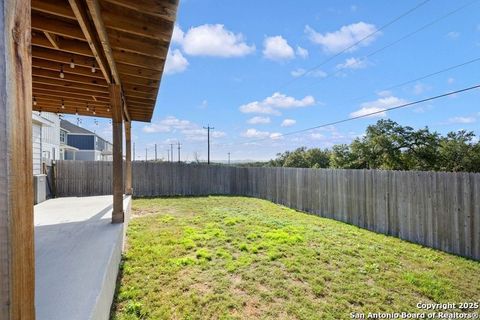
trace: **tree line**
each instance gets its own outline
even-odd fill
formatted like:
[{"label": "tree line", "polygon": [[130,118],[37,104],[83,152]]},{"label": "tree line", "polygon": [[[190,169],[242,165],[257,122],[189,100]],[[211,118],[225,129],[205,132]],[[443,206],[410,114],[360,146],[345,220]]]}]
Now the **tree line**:
[{"label": "tree line", "polygon": [[380,120],[374,125],[370,125],[363,136],[355,139],[349,144],[340,144],[328,149],[300,147],[293,151],[288,151],[277,154],[276,158],[262,164],[256,163],[255,165],[282,167],[313,168],[375,169],[396,170],[428,170],[457,172],[461,171],[470,172],[480,172],[480,142],[473,132],[463,130],[442,135],[437,132],[431,132],[428,127],[416,130],[408,126],[402,126],[391,120]]}]

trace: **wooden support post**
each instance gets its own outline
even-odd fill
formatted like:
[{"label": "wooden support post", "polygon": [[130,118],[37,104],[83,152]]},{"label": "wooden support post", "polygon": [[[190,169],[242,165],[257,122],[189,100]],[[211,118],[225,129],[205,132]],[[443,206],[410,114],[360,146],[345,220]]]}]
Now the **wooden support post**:
[{"label": "wooden support post", "polygon": [[0,164],[0,319],[12,320],[35,319],[34,297],[35,287],[33,204],[32,117],[32,103],[31,38],[31,25],[30,0],[5,0],[0,2]]},{"label": "wooden support post", "polygon": [[120,85],[110,84],[110,95],[112,115],[113,149],[113,202],[112,223],[121,223],[124,221],[123,200],[123,194],[124,190],[123,185],[123,163],[122,140],[123,136],[122,132],[123,127],[122,102],[121,89]]},{"label": "wooden support post", "polygon": [[132,153],[131,144],[131,122],[127,121],[125,121],[125,135],[126,159],[125,164],[126,162],[126,166],[125,175],[126,173],[125,182],[125,192],[128,196],[133,194],[132,183],[132,161],[131,157]]}]

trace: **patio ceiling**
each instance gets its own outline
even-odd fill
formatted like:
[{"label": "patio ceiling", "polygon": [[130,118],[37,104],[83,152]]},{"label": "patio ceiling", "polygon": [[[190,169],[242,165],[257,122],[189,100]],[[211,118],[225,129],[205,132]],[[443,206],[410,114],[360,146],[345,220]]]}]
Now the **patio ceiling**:
[{"label": "patio ceiling", "polygon": [[32,0],[32,66],[33,110],[98,117],[112,117],[109,90],[109,84],[120,84],[122,89],[124,119],[131,121],[150,121],[152,116],[176,16],[178,0]]}]

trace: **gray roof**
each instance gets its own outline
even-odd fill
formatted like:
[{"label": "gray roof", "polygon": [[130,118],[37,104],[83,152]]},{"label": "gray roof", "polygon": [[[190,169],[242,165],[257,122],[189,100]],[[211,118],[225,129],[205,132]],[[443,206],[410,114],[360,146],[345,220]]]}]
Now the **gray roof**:
[{"label": "gray roof", "polygon": [[62,118],[60,125],[62,129],[66,130],[70,133],[75,134],[88,134],[95,135],[95,133],[93,132],[78,126],[66,120],[63,120]]}]

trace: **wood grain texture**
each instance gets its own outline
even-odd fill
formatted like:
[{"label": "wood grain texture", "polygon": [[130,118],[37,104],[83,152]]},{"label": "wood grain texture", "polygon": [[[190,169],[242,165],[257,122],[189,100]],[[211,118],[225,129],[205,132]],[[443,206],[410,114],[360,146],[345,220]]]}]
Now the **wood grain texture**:
[{"label": "wood grain texture", "polygon": [[110,84],[110,94],[112,113],[113,160],[113,176],[112,180],[113,198],[113,202],[112,223],[121,223],[124,221],[123,200],[124,189],[123,172],[123,150],[122,152],[123,144],[123,111],[120,85]]},{"label": "wood grain texture", "polygon": [[0,11],[2,15],[0,25],[2,30],[0,38],[0,196],[0,319],[17,320],[24,319],[28,320],[35,319],[34,298],[35,281],[34,276],[33,200],[32,157],[31,91],[30,12],[30,1],[22,0],[8,0],[0,2]]}]

